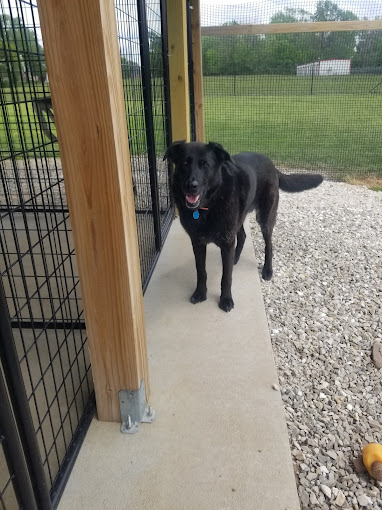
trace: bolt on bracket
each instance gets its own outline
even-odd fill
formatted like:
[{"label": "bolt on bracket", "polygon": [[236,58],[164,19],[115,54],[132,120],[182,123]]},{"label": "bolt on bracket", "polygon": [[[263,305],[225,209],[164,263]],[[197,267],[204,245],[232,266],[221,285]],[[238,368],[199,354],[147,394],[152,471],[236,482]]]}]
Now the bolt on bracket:
[{"label": "bolt on bracket", "polygon": [[121,433],[132,434],[138,432],[141,423],[152,423],[156,418],[156,411],[150,406],[146,407],[146,397],[144,380],[142,379],[141,385],[139,390],[119,390],[119,399],[121,418]]}]

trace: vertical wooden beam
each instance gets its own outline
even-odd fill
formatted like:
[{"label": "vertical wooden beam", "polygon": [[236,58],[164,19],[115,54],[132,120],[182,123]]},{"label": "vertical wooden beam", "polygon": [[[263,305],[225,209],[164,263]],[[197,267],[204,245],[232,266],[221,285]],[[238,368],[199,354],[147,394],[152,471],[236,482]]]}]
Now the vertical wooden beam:
[{"label": "vertical wooden beam", "polygon": [[191,21],[192,43],[193,65],[194,96],[195,110],[195,121],[196,141],[205,142],[204,121],[203,96],[203,82],[202,59],[201,27],[200,16],[200,0],[191,0]]},{"label": "vertical wooden beam", "polygon": [[65,185],[71,217],[83,299],[99,420],[120,421],[118,390],[138,390],[143,378],[148,393],[148,378],[144,316],[130,160],[114,2],[113,0],[38,0],[44,46],[64,174]]},{"label": "vertical wooden beam", "polygon": [[169,53],[170,98],[171,102],[172,141],[183,140],[190,141],[190,115],[189,92],[187,45],[187,29],[186,2],[182,0],[167,0],[168,45]]}]

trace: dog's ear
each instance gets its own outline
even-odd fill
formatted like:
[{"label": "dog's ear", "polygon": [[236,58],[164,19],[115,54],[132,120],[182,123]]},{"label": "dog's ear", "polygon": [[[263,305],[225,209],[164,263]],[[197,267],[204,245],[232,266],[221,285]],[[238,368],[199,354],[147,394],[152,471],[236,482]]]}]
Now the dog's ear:
[{"label": "dog's ear", "polygon": [[219,144],[214,142],[209,142],[207,145],[208,149],[214,152],[219,163],[221,163],[227,161],[231,161],[231,157],[229,153]]},{"label": "dog's ear", "polygon": [[170,162],[175,163],[182,157],[184,150],[185,139],[180,141],[177,141],[170,145],[167,149],[164,155],[163,160],[168,159]]}]

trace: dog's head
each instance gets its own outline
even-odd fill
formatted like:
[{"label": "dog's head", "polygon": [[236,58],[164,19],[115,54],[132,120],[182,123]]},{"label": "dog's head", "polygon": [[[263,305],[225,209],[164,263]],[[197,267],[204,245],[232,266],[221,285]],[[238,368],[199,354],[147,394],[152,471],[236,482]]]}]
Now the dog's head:
[{"label": "dog's head", "polygon": [[176,141],[167,150],[164,157],[174,164],[181,190],[184,196],[185,204],[188,208],[193,209],[198,208],[203,197],[209,189],[214,188],[221,179],[221,174],[220,170],[223,163],[231,160],[229,153],[219,144],[212,142],[207,144],[198,142],[187,143],[184,141]]}]

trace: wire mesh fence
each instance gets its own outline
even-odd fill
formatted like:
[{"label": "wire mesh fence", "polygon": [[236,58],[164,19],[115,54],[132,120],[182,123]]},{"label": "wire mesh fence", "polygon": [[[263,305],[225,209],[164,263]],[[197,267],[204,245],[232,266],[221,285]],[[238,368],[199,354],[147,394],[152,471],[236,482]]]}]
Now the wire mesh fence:
[{"label": "wire mesh fence", "polygon": [[[7,437],[5,432],[0,425],[0,445],[1,443],[0,452],[0,506],[1,510],[4,510],[8,508],[15,508],[15,503],[17,503],[17,498],[16,493],[14,489],[14,484],[16,476],[12,466],[8,465],[6,455],[5,457],[5,452]],[[2,399],[7,395],[1,394]],[[1,373],[0,377],[2,377]]]},{"label": "wire mesh fence", "polygon": [[[36,3],[25,0],[0,0],[0,272],[6,295],[6,304],[13,329],[9,340],[16,349],[13,359],[5,359],[8,368],[13,361],[21,372],[20,379],[25,392],[31,419],[53,505],[57,503],[79,444],[77,440],[94,409],[93,386],[82,300],[53,109]],[[143,287],[147,286],[152,271],[172,220],[173,210],[170,194],[170,167],[161,159],[169,141],[170,112],[169,103],[165,0],[115,0],[130,150]],[[8,469],[0,448],[0,508],[19,508],[14,473]]]},{"label": "wire mesh fence", "polygon": [[173,211],[170,193],[170,172],[168,164],[163,161],[163,156],[169,140],[169,126],[170,119],[169,102],[166,23],[165,12],[165,2],[150,0],[146,2],[141,0],[116,0],[117,23],[121,57],[124,93],[135,198],[135,205],[142,278],[144,288],[146,288],[152,269],[171,222]]},{"label": "wire mesh fence", "polygon": [[[231,5],[211,3],[202,0],[202,41],[205,121],[206,139],[222,143],[232,153],[250,150],[266,154],[283,170],[317,170],[330,178],[342,180],[348,176],[362,177],[382,175],[381,125],[382,109],[382,30],[369,30],[292,33],[271,33],[272,24],[336,21],[374,20],[382,18],[382,4],[375,2],[330,1],[286,0],[275,3],[253,2]],[[239,31],[240,25],[260,25],[255,33]]]},{"label": "wire mesh fence", "polygon": [[[1,445],[0,452],[0,509],[5,509],[12,510],[18,507],[30,510],[47,509],[42,500],[37,504],[32,486],[32,482],[25,459],[18,430],[15,419],[17,412],[12,406],[9,396],[10,392],[3,375],[3,368],[6,375],[7,369],[5,365],[0,364],[0,441]],[[5,323],[4,318],[0,318],[1,350],[4,351],[5,336],[4,334],[6,329],[10,330],[9,323]],[[0,297],[1,301],[0,308],[2,314],[7,315],[3,305],[5,304],[3,287],[0,288]],[[46,500],[50,509],[50,500],[48,491],[45,490]],[[42,466],[40,463],[40,470],[43,474]],[[24,400],[25,408],[28,406]]]},{"label": "wire mesh fence", "polygon": [[61,479],[62,470],[77,434],[86,409],[93,404],[93,387],[81,295],[74,251],[73,239],[64,186],[61,162],[57,140],[37,8],[33,1],[1,1],[0,40],[0,146],[1,150],[0,211],[0,270],[5,290],[19,364],[47,481],[53,498]]},{"label": "wire mesh fence", "polygon": [[[13,485],[13,481],[15,478],[15,474],[9,469],[7,465],[6,460],[3,449],[2,447],[0,450],[0,506],[1,510],[15,508],[15,502],[17,502],[17,498],[14,489]],[[0,441],[2,444],[4,440],[3,432]]]}]

